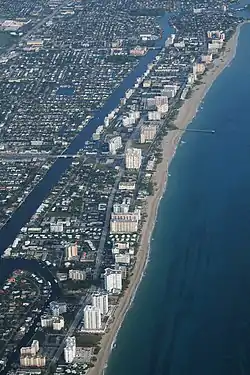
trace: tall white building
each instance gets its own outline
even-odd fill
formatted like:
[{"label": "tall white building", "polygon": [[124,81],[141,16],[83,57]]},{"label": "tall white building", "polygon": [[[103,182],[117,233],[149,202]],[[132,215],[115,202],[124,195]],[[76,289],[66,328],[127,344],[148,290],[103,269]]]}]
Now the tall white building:
[{"label": "tall white building", "polygon": [[53,316],[49,315],[45,315],[45,314],[41,316],[41,327],[44,328],[52,327],[53,325]]},{"label": "tall white building", "polygon": [[84,328],[88,330],[99,330],[102,328],[101,323],[101,312],[100,308],[90,305],[86,305],[84,309]]},{"label": "tall white building", "polygon": [[152,124],[154,125],[144,125],[141,127],[140,138],[140,142],[143,143],[153,140],[156,134],[157,129],[156,125]]},{"label": "tall white building", "polygon": [[113,213],[111,214],[110,227],[110,233],[136,233],[138,230],[139,221],[140,219],[137,212],[129,212],[125,214],[122,214],[124,213],[118,214]]},{"label": "tall white building", "polygon": [[59,316],[61,317],[54,317],[53,321],[53,325],[52,326],[53,330],[58,331],[62,330],[64,327],[64,320],[63,316]]},{"label": "tall white building", "polygon": [[57,223],[50,223],[50,232],[53,233],[63,233],[63,229],[64,229],[63,223],[59,223],[59,222]]},{"label": "tall white building", "polygon": [[135,148],[128,148],[126,152],[125,161],[127,170],[128,169],[139,169],[141,165],[142,160],[141,149]]},{"label": "tall white building", "polygon": [[116,154],[116,151],[122,147],[122,144],[121,137],[119,136],[113,138],[108,141],[109,147],[109,152],[112,154]]},{"label": "tall white building", "polygon": [[149,111],[148,114],[148,120],[151,121],[157,121],[161,120],[161,116],[160,112],[156,111]]},{"label": "tall white building", "polygon": [[61,330],[63,327],[64,329],[64,320],[63,316],[56,316],[48,315],[44,315],[42,316],[41,317],[41,327],[44,328],[53,328],[53,330]]},{"label": "tall white building", "polygon": [[39,349],[39,341],[37,340],[33,340],[31,344],[31,346],[27,347],[21,347],[20,352],[21,357],[23,355],[36,355],[38,353]]},{"label": "tall white building", "polygon": [[122,289],[122,271],[108,268],[106,268],[105,271],[104,278],[105,290],[110,293],[120,293]]},{"label": "tall white building", "polygon": [[159,96],[155,96],[155,105],[157,106],[161,106],[167,104],[168,104],[168,96],[166,95],[157,95]]},{"label": "tall white building", "polygon": [[164,114],[167,113],[169,108],[168,109],[168,104],[161,104],[163,105],[159,105],[157,106],[157,110],[160,114]]},{"label": "tall white building", "polygon": [[125,202],[121,203],[123,204],[117,203],[116,202],[113,206],[113,212],[118,214],[119,213],[128,213],[129,211],[129,204],[128,204]]},{"label": "tall white building", "polygon": [[53,316],[58,316],[66,312],[67,312],[67,304],[64,302],[51,301],[49,306]]},{"label": "tall white building", "polygon": [[64,349],[64,358],[66,363],[72,363],[75,357],[76,353],[76,340],[75,336],[71,336],[73,337],[67,337],[66,340],[66,345]]},{"label": "tall white building", "polygon": [[82,281],[86,279],[86,272],[84,270],[80,270],[70,269],[69,272],[69,279],[75,280],[79,280]]},{"label": "tall white building", "polygon": [[146,105],[148,109],[149,109],[155,106],[156,100],[155,102],[155,97],[150,97],[146,99]]},{"label": "tall white building", "polygon": [[178,85],[172,84],[167,84],[169,85],[164,85],[164,87],[161,93],[163,95],[169,97],[167,98],[172,98],[176,95],[179,88]]},{"label": "tall white building", "polygon": [[108,312],[109,305],[108,304],[108,294],[104,292],[100,292],[102,293],[96,293],[92,294],[92,305],[97,308],[100,309],[101,314],[106,315]]}]

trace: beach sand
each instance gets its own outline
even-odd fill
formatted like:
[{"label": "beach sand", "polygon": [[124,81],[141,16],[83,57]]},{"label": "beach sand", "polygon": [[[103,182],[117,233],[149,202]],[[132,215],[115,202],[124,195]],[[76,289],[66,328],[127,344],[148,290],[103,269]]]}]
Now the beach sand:
[{"label": "beach sand", "polygon": [[[116,338],[127,311],[134,298],[137,289],[141,280],[149,256],[150,242],[151,235],[154,228],[158,207],[162,196],[167,186],[168,174],[168,168],[183,134],[183,132],[178,130],[171,130],[164,138],[162,143],[163,153],[162,163],[158,164],[157,169],[153,177],[154,182],[156,183],[154,195],[147,198],[147,219],[143,226],[140,245],[137,256],[137,260],[131,277],[129,286],[120,300],[114,315],[114,322],[111,324],[109,332],[104,335],[101,341],[101,349],[98,355],[94,367],[88,371],[88,375],[101,375],[107,364],[111,351],[112,344]],[[175,123],[178,128],[185,130],[188,125],[192,122],[202,101],[215,80],[220,74],[231,62],[235,56],[236,52],[238,39],[242,24],[237,27],[236,31],[230,40],[225,44],[225,49],[220,55],[218,59],[214,60],[213,65],[202,78],[202,84],[193,87],[191,98],[185,100],[178,113]]]}]

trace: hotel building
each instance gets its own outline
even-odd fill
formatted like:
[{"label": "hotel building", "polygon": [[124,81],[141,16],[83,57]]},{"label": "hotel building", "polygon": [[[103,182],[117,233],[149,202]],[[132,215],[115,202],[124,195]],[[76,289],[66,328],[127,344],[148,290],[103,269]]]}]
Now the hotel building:
[{"label": "hotel building", "polygon": [[102,327],[101,322],[101,312],[100,308],[90,305],[86,305],[84,309],[84,328],[87,330],[93,331],[97,330],[101,330]]},{"label": "hotel building", "polygon": [[141,149],[135,148],[128,148],[126,152],[125,159],[126,168],[129,169],[134,169],[138,170],[140,168],[142,160]]}]

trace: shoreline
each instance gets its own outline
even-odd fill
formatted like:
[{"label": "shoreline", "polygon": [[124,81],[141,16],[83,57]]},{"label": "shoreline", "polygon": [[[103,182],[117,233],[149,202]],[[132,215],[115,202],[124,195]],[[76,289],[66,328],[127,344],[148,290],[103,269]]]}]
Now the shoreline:
[{"label": "shoreline", "polygon": [[97,360],[94,364],[94,367],[88,370],[88,375],[102,375],[107,367],[109,358],[112,352],[112,348],[127,313],[130,308],[142,279],[150,257],[152,236],[157,218],[159,206],[167,187],[168,179],[168,168],[175,155],[177,148],[186,129],[196,116],[199,109],[206,95],[219,75],[230,65],[236,55],[238,43],[241,27],[249,21],[244,21],[238,25],[233,35],[225,44],[225,49],[213,63],[213,65],[205,74],[201,76],[201,84],[192,88],[191,97],[185,100],[179,110],[174,123],[179,129],[170,131],[163,139],[162,144],[162,162],[156,166],[157,168],[153,175],[152,180],[156,185],[154,195],[147,197],[146,204],[146,209],[147,217],[142,229],[140,243],[135,264],[128,288],[125,291],[118,304],[114,314],[114,321],[111,323],[109,332],[104,334],[100,344],[101,348],[97,356]]}]

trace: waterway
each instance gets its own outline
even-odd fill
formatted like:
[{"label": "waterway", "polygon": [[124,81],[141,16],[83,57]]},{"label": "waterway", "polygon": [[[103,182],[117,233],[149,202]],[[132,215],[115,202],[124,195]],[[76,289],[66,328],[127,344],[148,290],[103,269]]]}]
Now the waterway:
[{"label": "waterway", "polygon": [[[69,167],[72,161],[71,159],[57,159],[51,168],[41,182],[36,187],[28,197],[24,203],[13,215],[6,225],[0,230],[0,254],[14,241],[20,230],[29,220],[43,201],[46,198],[53,187],[59,180],[64,171]],[[135,84],[137,79],[142,76],[147,69],[148,64],[151,63],[159,52],[159,50],[150,50],[146,55],[141,58],[139,63],[133,71],[127,76],[119,87],[112,94],[101,109],[96,112],[95,116],[75,139],[71,144],[65,154],[76,154],[78,150],[84,147],[85,141],[89,140],[96,128],[104,122],[104,118],[114,109],[120,104],[120,99],[124,96],[125,92]],[[173,31],[168,23],[168,14],[165,14],[160,21],[161,26],[163,30],[162,38],[156,41],[155,47],[163,47],[166,39]]]},{"label": "waterway", "polygon": [[189,127],[196,128],[212,128],[217,131],[214,135],[195,133],[186,133],[183,138],[186,143],[179,146],[176,156],[170,167],[171,177],[159,209],[157,222],[151,243],[151,256],[148,267],[133,304],[118,335],[116,347],[113,351],[105,375],[241,375],[250,374],[250,238],[249,234],[250,212],[249,192],[250,188],[250,137],[249,108],[250,86],[250,24],[243,27],[240,35],[236,58],[215,82],[208,94],[196,118]]}]

